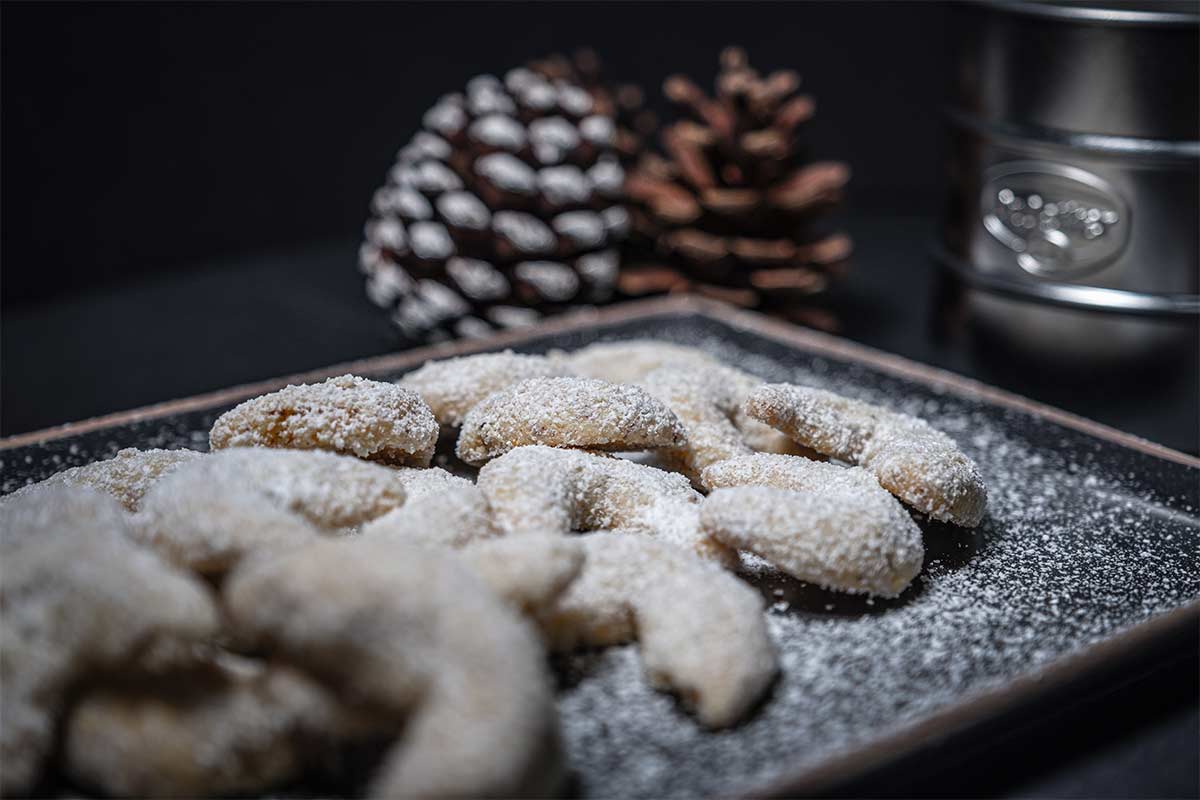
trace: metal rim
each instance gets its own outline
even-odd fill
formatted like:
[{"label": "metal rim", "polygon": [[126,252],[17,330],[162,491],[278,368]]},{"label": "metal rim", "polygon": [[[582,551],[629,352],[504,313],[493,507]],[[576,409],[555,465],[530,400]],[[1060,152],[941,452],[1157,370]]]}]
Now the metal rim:
[{"label": "metal rim", "polygon": [[1174,26],[1193,25],[1200,21],[1200,13],[1185,11],[1152,10],[1132,8],[1106,8],[1082,5],[1065,5],[1027,0],[980,0],[981,4],[1001,11],[1061,20],[1117,25]]},{"label": "metal rim", "polygon": [[958,109],[946,108],[945,114],[953,124],[966,128],[985,138],[1027,144],[1054,145],[1111,157],[1116,156],[1171,160],[1183,159],[1190,160],[1200,158],[1200,141],[1174,141],[1068,131],[1059,129],[984,120]]},{"label": "metal rim", "polygon": [[1185,318],[1200,317],[1200,295],[1176,294],[1154,294],[1107,288],[1045,281],[1036,283],[1023,282],[978,272],[939,244],[933,247],[934,257],[972,287],[1004,295],[1080,310],[1136,316]]}]

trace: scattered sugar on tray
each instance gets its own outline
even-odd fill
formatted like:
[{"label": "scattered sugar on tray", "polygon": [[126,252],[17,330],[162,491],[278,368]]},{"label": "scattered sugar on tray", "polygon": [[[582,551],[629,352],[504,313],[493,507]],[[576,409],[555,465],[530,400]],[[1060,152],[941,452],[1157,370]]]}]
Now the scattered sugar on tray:
[{"label": "scattered sugar on tray", "polygon": [[[742,727],[713,736],[697,728],[669,697],[646,685],[634,646],[577,655],[562,662],[571,676],[559,697],[565,748],[585,794],[604,796],[689,796],[726,793],[766,782],[915,720],[1178,605],[1200,596],[1200,538],[1194,512],[1200,505],[1194,485],[1167,496],[1155,492],[1153,475],[1128,475],[1131,466],[1107,463],[1113,449],[1091,451],[1087,437],[1031,418],[1019,411],[996,408],[844,363],[784,351],[765,341],[748,349],[721,338],[711,323],[681,321],[666,339],[698,347],[767,381],[805,383],[920,416],[953,437],[977,464],[990,488],[989,511],[981,527],[965,535],[926,524],[927,565],[914,588],[898,600],[867,605],[794,582],[784,583],[791,609],[766,618],[785,664],[782,679],[768,703]],[[49,441],[6,459],[0,490],[7,492],[59,469],[113,456],[122,446],[189,447],[192,432],[208,430],[216,414],[205,411],[141,422],[120,431],[81,435],[77,456],[61,441]],[[34,463],[35,452],[39,472],[21,472],[20,463]],[[773,573],[748,575],[761,586]]]},{"label": "scattered sugar on tray", "polygon": [[[717,794],[772,778],[877,735],[1170,608],[1200,593],[1196,558],[1184,564],[1164,550],[1164,543],[1181,536],[1196,539],[1196,524],[1185,501],[1174,510],[1146,507],[1165,500],[1108,475],[1104,464],[1068,463],[1054,440],[1038,442],[1037,449],[997,427],[1008,412],[984,409],[951,395],[917,396],[896,406],[888,379],[857,384],[818,360],[790,369],[770,360],[759,363],[735,347],[700,345],[762,377],[824,386],[923,417],[954,438],[977,463],[992,492],[987,519],[963,540],[940,525],[927,526],[932,555],[915,589],[900,600],[865,608],[857,617],[826,616],[847,603],[830,594],[829,602],[801,603],[767,617],[784,656],[783,676],[773,699],[724,746],[720,737],[706,737],[680,723],[681,714],[638,688],[633,654],[608,651],[592,661],[586,678],[567,690],[561,702],[569,754],[584,777],[584,791],[608,796]],[[634,766],[648,750],[672,765],[670,782],[648,764],[644,772]],[[1148,525],[1151,515],[1169,530],[1164,536]],[[875,687],[864,698],[863,685]]]}]

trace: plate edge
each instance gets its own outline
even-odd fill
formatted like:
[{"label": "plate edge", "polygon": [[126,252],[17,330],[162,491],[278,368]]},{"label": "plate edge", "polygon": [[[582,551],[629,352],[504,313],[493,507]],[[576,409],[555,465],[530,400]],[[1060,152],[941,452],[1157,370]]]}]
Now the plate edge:
[{"label": "plate edge", "polygon": [[773,780],[745,794],[749,798],[796,796],[818,796],[843,782],[914,754],[936,741],[964,734],[972,727],[996,718],[1006,711],[1034,702],[1039,696],[1047,696],[1146,645],[1165,641],[1200,623],[1200,598],[1152,617],[1112,636],[1050,661],[1033,671],[997,686],[975,693],[876,739],[869,739],[860,745]]},{"label": "plate edge", "polygon": [[519,344],[538,337],[576,331],[586,327],[668,315],[700,315],[808,350],[853,361],[936,388],[943,387],[1024,412],[1152,456],[1200,470],[1200,459],[1076,414],[958,374],[822,332],[804,328],[708,298],[683,294],[622,303],[600,309],[587,309],[560,315],[538,324],[475,340],[461,340],[353,361],[288,375],[247,383],[0,439],[0,451],[54,440],[113,426],[212,407],[275,390],[289,384],[309,382],[348,372],[382,372],[412,367],[431,359],[457,356]]}]

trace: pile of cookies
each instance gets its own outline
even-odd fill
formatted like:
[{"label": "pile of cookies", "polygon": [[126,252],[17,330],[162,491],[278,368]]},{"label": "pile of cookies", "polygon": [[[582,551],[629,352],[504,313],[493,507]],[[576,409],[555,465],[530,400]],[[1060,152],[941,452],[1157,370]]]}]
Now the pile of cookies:
[{"label": "pile of cookies", "polygon": [[[211,452],[123,450],[114,459],[68,470],[0,500],[0,601],[3,794],[34,791],[51,773],[112,796],[260,794],[340,771],[342,753],[372,752],[366,793],[383,796],[547,795],[560,790],[564,771],[548,653],[638,641],[648,681],[675,694],[701,725],[719,729],[742,720],[763,697],[779,669],[760,594],[737,575],[742,554],[753,554],[794,577],[835,590],[895,597],[918,575],[924,558],[921,534],[910,512],[970,528],[983,516],[987,493],[977,469],[952,440],[923,421],[817,389],[763,382],[698,350],[655,341],[627,341],[544,355],[484,354],[429,363],[392,384],[347,375],[254,398],[221,415],[210,432]],[[441,443],[453,443],[456,473],[431,465]]]}]

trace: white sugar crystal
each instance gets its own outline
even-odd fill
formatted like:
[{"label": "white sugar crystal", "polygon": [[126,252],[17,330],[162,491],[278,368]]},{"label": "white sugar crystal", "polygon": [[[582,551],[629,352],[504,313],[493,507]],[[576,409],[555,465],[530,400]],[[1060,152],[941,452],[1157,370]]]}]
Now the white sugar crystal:
[{"label": "white sugar crystal", "polygon": [[416,370],[405,375],[398,383],[403,386],[417,392],[430,406],[439,422],[444,426],[458,427],[469,410],[494,392],[503,390],[517,382],[529,378],[571,375],[562,359],[504,351],[429,361]]}]

